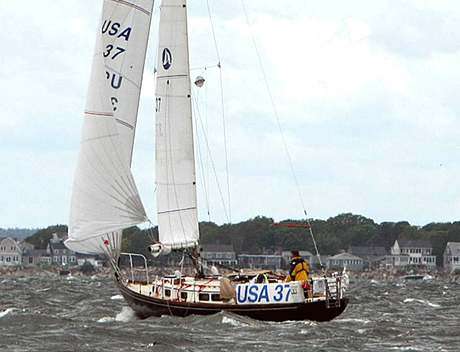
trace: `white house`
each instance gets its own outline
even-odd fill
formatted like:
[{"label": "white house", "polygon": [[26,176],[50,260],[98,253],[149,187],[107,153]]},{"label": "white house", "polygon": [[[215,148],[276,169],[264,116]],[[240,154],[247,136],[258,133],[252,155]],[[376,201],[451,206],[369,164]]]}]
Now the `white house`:
[{"label": "white house", "polygon": [[76,258],[78,266],[82,266],[87,262],[88,262],[92,265],[97,268],[100,268],[104,266],[107,260],[97,255],[82,254],[78,254],[77,259]]},{"label": "white house", "polygon": [[460,271],[460,242],[448,242],[445,249],[443,256],[443,262],[444,260],[443,266],[446,271],[450,273],[454,271]]},{"label": "white house", "polygon": [[433,249],[431,245],[428,241],[420,240],[396,240],[391,249],[390,255],[386,257],[386,265],[387,269],[397,268],[398,269],[403,269],[409,266],[417,266],[429,270],[435,269],[436,263],[436,256],[432,255],[432,251]]},{"label": "white house", "polygon": [[3,239],[0,243],[0,266],[14,266],[22,264],[22,250],[18,242],[10,237]]}]

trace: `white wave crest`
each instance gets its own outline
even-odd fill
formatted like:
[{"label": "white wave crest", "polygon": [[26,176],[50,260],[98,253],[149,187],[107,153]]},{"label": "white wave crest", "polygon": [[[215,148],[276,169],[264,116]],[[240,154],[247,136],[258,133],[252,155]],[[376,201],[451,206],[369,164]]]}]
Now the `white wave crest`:
[{"label": "white wave crest", "polygon": [[227,316],[223,316],[222,319],[222,324],[229,324],[233,326],[248,326],[249,324],[242,321],[237,320]]},{"label": "white wave crest", "polygon": [[2,318],[6,316],[12,312],[13,310],[13,308],[9,308],[4,311],[0,312],[0,318]]},{"label": "white wave crest", "polygon": [[111,297],[111,300],[123,300],[123,296],[121,295],[115,295]]},{"label": "white wave crest", "polygon": [[104,317],[100,319],[96,322],[101,323],[110,323],[115,322],[115,318],[109,317]]},{"label": "white wave crest", "polygon": [[437,308],[441,306],[440,305],[423,300],[410,298],[407,298],[402,302],[407,303],[412,303],[414,302],[419,303],[430,306],[431,307]]},{"label": "white wave crest", "polygon": [[334,321],[337,323],[353,323],[364,324],[368,324],[372,322],[369,320],[353,318],[348,318],[350,319],[338,319]]}]

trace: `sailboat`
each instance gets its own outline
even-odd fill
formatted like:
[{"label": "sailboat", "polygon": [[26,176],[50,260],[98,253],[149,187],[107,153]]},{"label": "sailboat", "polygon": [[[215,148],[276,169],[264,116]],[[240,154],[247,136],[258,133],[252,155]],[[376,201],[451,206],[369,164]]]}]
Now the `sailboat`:
[{"label": "sailboat", "polygon": [[[84,118],[82,138],[73,189],[67,247],[78,252],[107,255],[114,269],[117,286],[126,301],[140,317],[171,315],[183,317],[190,315],[208,315],[223,311],[266,321],[305,320],[328,321],[343,313],[349,299],[345,296],[346,284],[343,276],[313,278],[309,283],[299,281],[285,282],[281,276],[269,271],[249,272],[237,271],[223,276],[214,270],[206,270],[206,263],[200,256],[200,242],[195,171],[190,69],[189,61],[186,0],[163,0],[158,32],[158,56],[156,86],[156,133],[155,137],[156,193],[159,239],[148,248],[155,258],[175,251],[187,255],[194,268],[196,274],[187,276],[178,270],[170,275],[158,276],[149,271],[147,258],[141,255],[121,253],[122,230],[148,221],[131,169],[131,165],[140,93],[154,0],[105,0],[96,44]],[[130,270],[121,270],[119,263],[120,257],[128,257],[131,264],[137,255],[145,263],[139,276],[139,268],[132,265]],[[260,273],[265,280],[257,282]]]}]

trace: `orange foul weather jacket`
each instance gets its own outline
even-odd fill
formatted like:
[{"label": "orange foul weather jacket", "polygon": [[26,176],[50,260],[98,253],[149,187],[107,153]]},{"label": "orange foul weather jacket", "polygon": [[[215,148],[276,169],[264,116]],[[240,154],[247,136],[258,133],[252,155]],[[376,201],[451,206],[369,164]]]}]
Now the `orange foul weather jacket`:
[{"label": "orange foul weather jacket", "polygon": [[307,263],[305,262],[303,258],[299,257],[294,257],[291,262],[290,265],[290,275],[287,277],[286,282],[295,281],[307,281],[309,278],[309,267]]}]

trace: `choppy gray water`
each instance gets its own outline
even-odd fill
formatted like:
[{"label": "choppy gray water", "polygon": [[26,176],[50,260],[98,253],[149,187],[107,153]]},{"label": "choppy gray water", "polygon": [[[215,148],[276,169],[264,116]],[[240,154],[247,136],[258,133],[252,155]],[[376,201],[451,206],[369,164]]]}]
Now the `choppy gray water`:
[{"label": "choppy gray water", "polygon": [[138,320],[119,294],[112,279],[108,277],[86,277],[34,276],[20,277],[0,276],[0,351],[9,351],[207,351],[433,351],[460,351],[460,284],[435,281],[404,282],[400,281],[380,282],[365,280],[351,280],[349,294],[351,301],[345,312],[337,319],[327,323],[299,322],[267,323],[222,313],[213,316],[180,318],[167,317]]}]

